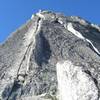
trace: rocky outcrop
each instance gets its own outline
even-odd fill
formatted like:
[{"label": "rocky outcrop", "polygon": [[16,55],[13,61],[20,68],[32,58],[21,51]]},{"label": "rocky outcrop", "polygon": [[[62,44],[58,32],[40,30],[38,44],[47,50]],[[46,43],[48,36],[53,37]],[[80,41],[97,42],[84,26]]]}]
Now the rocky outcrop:
[{"label": "rocky outcrop", "polygon": [[41,11],[31,16],[33,17],[24,25],[16,31],[1,45],[0,46],[0,100],[99,100],[100,94],[100,27],[96,25],[94,25],[86,21],[81,18],[74,16],[65,16],[59,13],[55,13],[48,11]]}]

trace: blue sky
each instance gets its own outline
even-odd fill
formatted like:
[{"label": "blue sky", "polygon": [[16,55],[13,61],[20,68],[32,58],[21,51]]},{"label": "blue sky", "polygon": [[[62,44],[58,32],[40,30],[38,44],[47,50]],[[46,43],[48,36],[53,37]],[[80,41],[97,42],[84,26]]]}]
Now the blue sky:
[{"label": "blue sky", "polygon": [[55,11],[56,12],[61,12],[65,14],[66,15],[74,15],[82,17],[87,20],[96,24],[100,24],[100,0],[0,0],[0,42],[3,42],[11,33],[12,32],[14,31],[23,24],[29,19],[30,19],[32,14],[37,12],[39,9]]}]

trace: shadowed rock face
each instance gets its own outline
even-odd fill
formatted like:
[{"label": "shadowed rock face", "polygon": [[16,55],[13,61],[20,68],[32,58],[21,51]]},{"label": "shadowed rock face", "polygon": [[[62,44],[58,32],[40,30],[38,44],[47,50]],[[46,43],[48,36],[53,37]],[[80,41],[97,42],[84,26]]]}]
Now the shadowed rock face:
[{"label": "shadowed rock face", "polygon": [[72,16],[65,16],[59,13],[55,13],[47,11],[42,11],[32,15],[31,19],[24,25],[16,31],[1,45],[0,46],[0,100],[99,100],[100,94],[100,27],[96,25],[94,25],[78,17]]}]

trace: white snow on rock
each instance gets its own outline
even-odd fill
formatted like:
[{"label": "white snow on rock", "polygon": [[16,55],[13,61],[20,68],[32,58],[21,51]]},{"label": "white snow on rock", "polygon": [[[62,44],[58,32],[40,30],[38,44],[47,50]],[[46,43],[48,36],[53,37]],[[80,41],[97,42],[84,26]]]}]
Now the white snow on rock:
[{"label": "white snow on rock", "polygon": [[68,31],[72,32],[73,34],[82,39],[85,39],[80,32],[77,31],[73,28],[72,23],[68,23],[67,27]]},{"label": "white snow on rock", "polygon": [[84,72],[82,70],[79,66],[76,66],[71,63],[73,62],[67,61],[62,61],[64,62],[59,62],[56,64],[57,72],[58,88],[59,93],[58,96],[59,100],[97,100],[98,98],[98,91],[96,86],[94,82],[90,76]]},{"label": "white snow on rock", "polygon": [[89,42],[97,54],[98,53],[100,56],[100,52],[98,50],[93,44],[90,40],[86,39],[87,42]]},{"label": "white snow on rock", "polygon": [[68,23],[67,27],[68,31],[69,31],[81,39],[85,40],[90,43],[93,48],[97,54],[98,53],[100,56],[100,52],[98,50],[89,39],[85,38],[81,33],[74,29],[73,25],[71,24],[73,23]]}]

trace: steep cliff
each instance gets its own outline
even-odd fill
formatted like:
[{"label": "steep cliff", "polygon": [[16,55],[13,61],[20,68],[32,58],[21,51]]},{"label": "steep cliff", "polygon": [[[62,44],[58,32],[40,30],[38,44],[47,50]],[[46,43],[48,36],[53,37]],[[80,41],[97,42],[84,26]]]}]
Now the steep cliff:
[{"label": "steep cliff", "polygon": [[0,44],[0,100],[99,100],[100,94],[100,27],[96,25],[90,23],[77,16],[65,16],[59,13],[55,13],[48,11],[41,11],[31,16],[33,17],[24,25],[13,33],[12,34],[1,46]]}]

